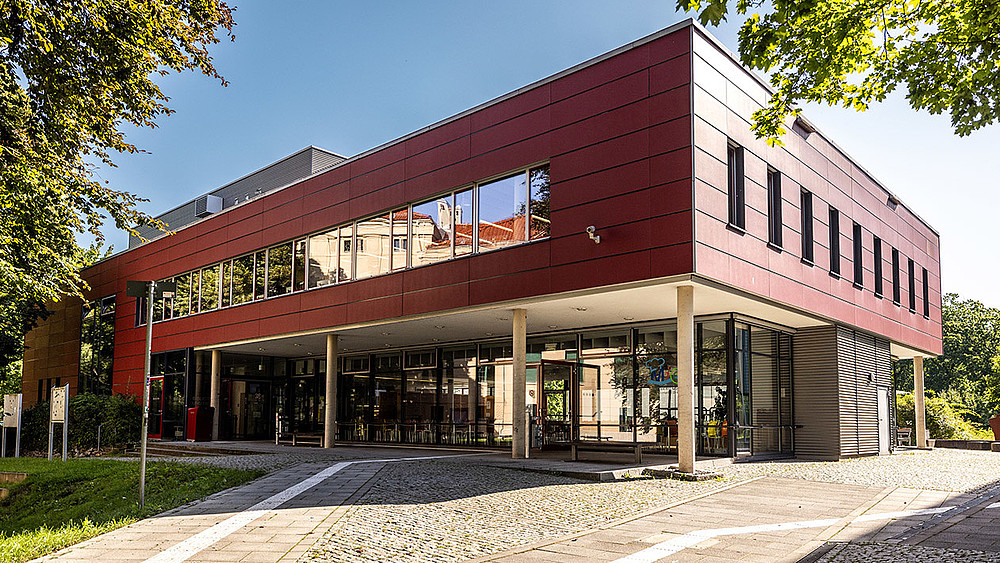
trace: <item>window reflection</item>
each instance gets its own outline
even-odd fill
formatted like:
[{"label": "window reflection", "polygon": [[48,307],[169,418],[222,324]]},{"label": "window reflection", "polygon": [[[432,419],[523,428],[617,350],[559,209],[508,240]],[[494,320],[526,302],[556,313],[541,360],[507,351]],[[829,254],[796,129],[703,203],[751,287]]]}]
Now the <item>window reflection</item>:
[{"label": "window reflection", "polygon": [[260,251],[255,254],[254,287],[254,291],[253,295],[255,300],[259,300],[265,298],[266,276],[266,251]]},{"label": "window reflection", "polygon": [[469,189],[458,192],[454,195],[454,216],[453,220],[454,228],[454,253],[456,256],[468,254],[474,252],[474,222],[475,220],[473,208],[473,189]]},{"label": "window reflection", "polygon": [[268,268],[267,273],[267,297],[282,295],[291,292],[292,286],[292,243],[286,243],[269,248],[268,250],[267,259]]},{"label": "window reflection", "polygon": [[173,301],[175,310],[174,315],[178,317],[190,314],[191,302],[190,296],[191,288],[190,279],[191,281],[191,274],[183,274],[175,277],[176,289],[175,296]]},{"label": "window reflection", "polygon": [[479,185],[479,208],[478,219],[479,251],[486,251],[524,242],[526,238],[525,212],[527,195],[525,175],[522,173],[485,184]]},{"label": "window reflection", "polygon": [[352,263],[352,256],[353,228],[351,225],[340,228],[340,260],[339,281],[341,282],[350,280],[354,278]]},{"label": "window reflection", "polygon": [[355,242],[357,246],[355,250],[356,258],[356,280],[386,273],[390,270],[390,253],[391,249],[390,222],[389,215],[383,215],[356,222]]},{"label": "window reflection", "polygon": [[451,258],[451,207],[450,196],[443,196],[438,198],[413,205],[412,226],[412,231],[410,239],[411,263],[413,267],[445,260]]},{"label": "window reflection", "polygon": [[229,307],[232,303],[232,264],[230,260],[222,263],[223,270],[222,281],[222,307]]},{"label": "window reflection", "polygon": [[392,256],[391,264],[392,270],[399,270],[407,267],[408,241],[407,231],[408,227],[408,210],[404,208],[391,213]]},{"label": "window reflection", "polygon": [[337,269],[339,265],[338,247],[339,243],[339,229],[334,229],[328,232],[311,237],[309,244],[309,265],[310,269],[309,282],[310,288],[334,284],[337,280]]},{"label": "window reflection", "polygon": [[234,305],[250,302],[253,298],[254,259],[253,254],[234,259],[233,264],[233,294],[232,301]]},{"label": "window reflection", "polygon": [[220,264],[201,269],[201,276],[200,310],[205,311],[219,308],[220,298]]},{"label": "window reflection", "polygon": [[548,165],[533,169],[529,173],[530,191],[530,239],[535,240],[550,236],[550,224],[549,215],[550,211],[549,196],[549,168]]},{"label": "window reflection", "polygon": [[305,262],[306,256],[306,241],[304,239],[294,242],[293,269],[293,291],[302,291],[305,287],[305,280],[306,266]]}]

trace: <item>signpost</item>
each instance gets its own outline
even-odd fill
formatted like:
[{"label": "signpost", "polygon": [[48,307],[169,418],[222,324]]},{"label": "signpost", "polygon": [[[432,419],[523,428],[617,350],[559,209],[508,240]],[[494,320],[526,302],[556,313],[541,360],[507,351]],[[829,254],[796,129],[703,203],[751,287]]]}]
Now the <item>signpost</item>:
[{"label": "signpost", "polygon": [[62,460],[67,462],[68,452],[68,431],[69,409],[69,383],[62,387],[53,387],[51,391],[48,460],[51,461],[53,457],[53,452],[54,430],[55,424],[62,424],[63,435],[62,444]]},{"label": "signpost", "polygon": [[2,417],[2,425],[0,425],[0,432],[2,432],[2,439],[0,439],[0,457],[5,457],[7,450],[7,431],[10,427],[15,429],[15,441],[14,458],[19,457],[20,449],[22,394],[9,394],[4,396],[4,403]]},{"label": "signpost", "polygon": [[146,319],[147,328],[145,352],[145,366],[143,400],[143,413],[140,448],[139,504],[141,509],[144,505],[144,498],[146,463],[150,393],[152,333],[154,302],[157,297],[173,297],[176,287],[176,283],[172,281],[135,281],[129,280],[127,284],[126,291],[127,296],[138,298],[145,297],[147,310]]}]

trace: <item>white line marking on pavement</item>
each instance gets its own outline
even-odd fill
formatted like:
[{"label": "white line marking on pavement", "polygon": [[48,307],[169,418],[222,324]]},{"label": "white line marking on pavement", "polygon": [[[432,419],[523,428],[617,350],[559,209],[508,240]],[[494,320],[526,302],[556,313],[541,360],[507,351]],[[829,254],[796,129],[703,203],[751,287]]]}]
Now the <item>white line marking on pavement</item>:
[{"label": "white line marking on pavement", "polygon": [[[734,535],[819,527],[825,527],[837,524],[841,519],[837,518],[827,519],[747,526],[693,531],[675,538],[662,542],[640,551],[614,561],[611,563],[650,563],[674,554],[686,548],[694,546],[708,539],[720,536]],[[863,522],[929,514],[939,514],[953,509],[953,507],[936,508],[863,515],[855,518],[849,522]]]},{"label": "white line marking on pavement", "polygon": [[450,455],[349,461],[337,463],[302,481],[261,501],[249,508],[232,516],[146,560],[144,563],[180,563],[186,560],[281,505],[317,485],[329,477],[354,464],[371,463],[381,463],[462,457],[487,454],[458,454]]}]

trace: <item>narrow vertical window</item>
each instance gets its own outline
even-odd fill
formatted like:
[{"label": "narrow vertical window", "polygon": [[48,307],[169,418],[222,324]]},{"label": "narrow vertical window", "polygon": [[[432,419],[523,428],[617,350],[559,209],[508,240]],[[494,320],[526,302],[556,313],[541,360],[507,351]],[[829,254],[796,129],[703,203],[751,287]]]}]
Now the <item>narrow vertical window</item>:
[{"label": "narrow vertical window", "polygon": [[892,267],[893,301],[896,305],[900,305],[900,285],[899,272],[900,268],[899,253],[898,249],[892,248],[891,256],[892,258]]},{"label": "narrow vertical window", "polygon": [[928,270],[924,267],[922,270],[923,316],[929,318],[930,311],[929,302],[929,281]]},{"label": "narrow vertical window", "polygon": [[854,285],[859,288],[863,288],[864,282],[863,253],[862,234],[862,227],[857,223],[853,223],[853,257],[854,279]]},{"label": "narrow vertical window", "polygon": [[813,216],[812,193],[803,189],[800,195],[801,225],[802,247],[802,259],[810,263],[814,261],[814,241],[813,226],[814,220]]},{"label": "narrow vertical window", "polygon": [[767,184],[768,206],[769,243],[779,248],[782,247],[782,210],[781,173],[768,167],[767,174]]},{"label": "narrow vertical window", "polygon": [[740,229],[745,229],[745,223],[744,153],[743,148],[730,142],[728,146],[728,176],[729,224]]},{"label": "narrow vertical window", "polygon": [[882,240],[878,237],[873,237],[874,269],[874,292],[877,297],[883,297],[883,268],[882,245]]},{"label": "narrow vertical window", "polygon": [[840,228],[839,230],[840,215],[837,209],[830,207],[829,212],[829,227],[830,273],[840,276],[840,261],[841,257],[840,248]]},{"label": "narrow vertical window", "polygon": [[915,264],[912,259],[908,259],[907,267],[908,279],[908,304],[910,311],[916,313],[916,297]]}]

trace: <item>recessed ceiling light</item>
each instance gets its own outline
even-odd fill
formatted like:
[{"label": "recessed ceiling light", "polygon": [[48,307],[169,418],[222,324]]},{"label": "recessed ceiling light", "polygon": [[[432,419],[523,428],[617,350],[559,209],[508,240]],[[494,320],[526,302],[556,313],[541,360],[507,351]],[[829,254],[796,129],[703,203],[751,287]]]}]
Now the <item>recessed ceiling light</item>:
[{"label": "recessed ceiling light", "polygon": [[505,317],[498,317],[497,320],[500,321],[506,321],[510,320],[509,318]]},{"label": "recessed ceiling light", "polygon": [[388,348],[388,347],[392,346],[388,343],[387,342],[384,346]]},{"label": "recessed ceiling light", "polygon": [[312,356],[313,354],[313,352],[309,351],[308,350],[307,355]]},{"label": "recessed ceiling light", "polygon": [[258,350],[261,351],[265,351],[265,348],[263,347],[259,347]]},{"label": "recessed ceiling light", "polygon": [[440,342],[440,339],[436,338],[431,339],[435,342]]},{"label": "recessed ceiling light", "polygon": [[391,334],[391,332],[381,332],[381,335],[386,336],[392,335]]},{"label": "recessed ceiling light", "polygon": [[293,346],[296,347],[301,347],[301,344],[299,343],[293,343]]},{"label": "recessed ceiling light", "polygon": [[576,310],[580,312],[584,312],[588,310],[588,308],[586,307],[572,307]]},{"label": "recessed ceiling light", "polygon": [[558,325],[548,325],[548,328],[553,329],[559,328],[558,327]]},{"label": "recessed ceiling light", "polygon": [[634,319],[634,317],[623,317],[623,320],[628,321],[633,321]]},{"label": "recessed ceiling light", "polygon": [[440,329],[444,329],[445,327],[445,325],[435,325],[435,328]]},{"label": "recessed ceiling light", "polygon": [[485,335],[488,336],[492,336],[495,334],[491,332],[486,332]]}]

